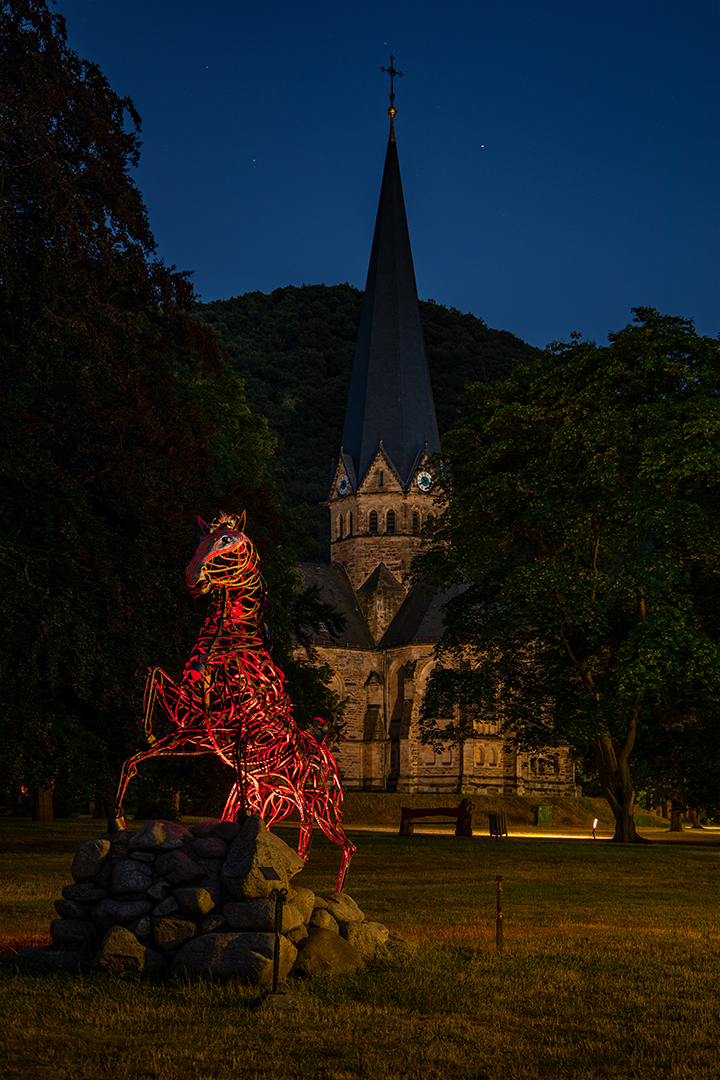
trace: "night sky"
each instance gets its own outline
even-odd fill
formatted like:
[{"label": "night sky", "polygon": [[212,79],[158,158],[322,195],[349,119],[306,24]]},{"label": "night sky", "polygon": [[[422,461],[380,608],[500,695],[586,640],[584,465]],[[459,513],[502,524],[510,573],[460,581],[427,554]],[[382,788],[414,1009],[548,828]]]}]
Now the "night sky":
[{"label": "night sky", "polygon": [[143,120],[141,164],[136,174],[163,260],[192,272],[195,289],[204,301],[293,284],[346,282],[364,288],[388,130],[389,78],[379,70],[395,55],[398,148],[420,297],[468,311],[539,346],[577,332],[600,343],[631,320],[631,307],[643,305],[694,319],[699,333],[720,333],[720,91],[720,5],[714,0],[484,0],[442,3],[424,0],[60,0],[55,9],[66,17],[70,47],[101,66],[117,94],[131,96]]}]

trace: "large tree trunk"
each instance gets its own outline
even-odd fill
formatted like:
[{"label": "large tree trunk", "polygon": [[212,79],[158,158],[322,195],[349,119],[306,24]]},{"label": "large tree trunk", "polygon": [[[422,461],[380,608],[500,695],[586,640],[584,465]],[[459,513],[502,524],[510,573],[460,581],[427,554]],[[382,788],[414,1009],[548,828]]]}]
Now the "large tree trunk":
[{"label": "large tree trunk", "polygon": [[37,787],[34,793],[34,803],[32,820],[38,822],[54,822],[54,817],[52,794],[52,787]]},{"label": "large tree trunk", "polygon": [[671,802],[670,823],[670,832],[682,832],[682,816],[685,811],[685,805],[674,802]]},{"label": "large tree trunk", "polygon": [[618,756],[609,736],[602,736],[591,743],[604,793],[615,817],[615,832],[611,841],[622,843],[649,843],[646,839],[638,835],[634,821],[635,793],[627,762],[634,740],[634,724]]}]

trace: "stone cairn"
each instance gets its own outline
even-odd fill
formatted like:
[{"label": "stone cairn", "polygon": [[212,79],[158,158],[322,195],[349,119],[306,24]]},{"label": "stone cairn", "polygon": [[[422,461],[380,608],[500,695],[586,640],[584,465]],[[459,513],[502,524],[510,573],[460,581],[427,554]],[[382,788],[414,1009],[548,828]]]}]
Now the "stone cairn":
[{"label": "stone cairn", "polygon": [[387,948],[402,949],[402,940],[380,923],[367,921],[363,912],[345,892],[320,898],[307,888],[291,886],[290,881],[305,866],[302,859],[255,815],[240,822],[216,821],[194,825],[188,830],[175,823],[156,819],[135,832],[108,834],[80,845],[70,870],[75,883],[66,886],[55,905],[59,918],[51,922],[52,945],[21,951],[20,956],[53,967],[76,969],[88,965],[114,972],[133,972],[159,978],[167,973],[206,975],[222,980],[235,977],[267,988],[272,982],[275,941],[275,890],[287,889],[280,936],[279,977],[284,980],[289,973],[311,976],[324,976],[354,971]]}]

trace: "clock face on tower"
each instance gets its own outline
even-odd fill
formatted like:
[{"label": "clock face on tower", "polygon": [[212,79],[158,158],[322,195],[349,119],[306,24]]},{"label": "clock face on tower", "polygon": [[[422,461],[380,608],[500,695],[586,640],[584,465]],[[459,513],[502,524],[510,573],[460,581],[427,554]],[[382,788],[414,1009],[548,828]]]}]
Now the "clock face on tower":
[{"label": "clock face on tower", "polygon": [[427,492],[431,489],[433,482],[432,476],[427,471],[423,470],[417,474],[416,481],[418,486],[422,492]]},{"label": "clock face on tower", "polygon": [[347,476],[342,476],[338,484],[338,492],[340,496],[345,496],[348,492],[350,488],[349,482]]}]

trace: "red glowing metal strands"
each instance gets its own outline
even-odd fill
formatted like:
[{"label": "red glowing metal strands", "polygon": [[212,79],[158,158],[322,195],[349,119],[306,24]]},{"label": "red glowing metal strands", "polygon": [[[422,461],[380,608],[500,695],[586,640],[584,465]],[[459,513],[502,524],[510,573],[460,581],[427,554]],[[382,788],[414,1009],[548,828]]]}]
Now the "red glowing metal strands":
[{"label": "red glowing metal strands", "polygon": [[[171,754],[190,755],[213,753],[235,769],[236,779],[223,811],[223,820],[235,820],[241,812],[258,813],[268,826],[298,810],[301,821],[298,854],[305,859],[311,843],[313,822],[344,852],[335,890],[341,891],[354,848],[342,830],[342,793],[336,762],[327,744],[340,738],[340,727],[332,720],[316,719],[317,737],[296,727],[282,672],[273,664],[263,639],[262,624],[265,590],[256,549],[244,532],[245,514],[233,517],[222,513],[208,525],[198,518],[203,534],[186,572],[187,585],[194,594],[210,594],[209,611],[178,685],[160,668],[151,669],[145,688],[142,749],[122,765],[111,828],[125,829],[121,806],[129,781],[136,775],[138,765],[149,758]],[[156,703],[162,707],[172,729],[159,740],[152,735],[152,718]]]}]

